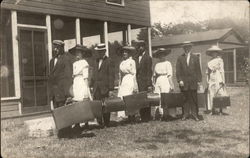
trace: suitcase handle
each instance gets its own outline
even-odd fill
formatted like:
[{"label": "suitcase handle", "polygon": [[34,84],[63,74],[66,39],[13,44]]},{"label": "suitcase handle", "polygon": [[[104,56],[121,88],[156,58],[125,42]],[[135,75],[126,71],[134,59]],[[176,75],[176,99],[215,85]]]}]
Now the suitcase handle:
[{"label": "suitcase handle", "polygon": [[225,88],[225,86],[224,85],[220,86],[220,87],[215,94],[215,96],[217,96],[220,89]]}]

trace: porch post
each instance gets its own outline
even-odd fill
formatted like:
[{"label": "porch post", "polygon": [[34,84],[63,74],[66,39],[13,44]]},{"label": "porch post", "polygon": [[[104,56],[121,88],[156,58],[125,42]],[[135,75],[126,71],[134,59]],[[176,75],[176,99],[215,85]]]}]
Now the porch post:
[{"label": "porch post", "polygon": [[48,52],[49,62],[52,58],[52,42],[51,27],[51,19],[50,15],[46,15],[46,20],[47,34],[48,49]]},{"label": "porch post", "polygon": [[[50,15],[46,15],[46,20],[47,34],[48,53],[48,56],[49,62],[52,58],[52,41],[51,26],[51,17]],[[50,101],[50,106],[52,111],[54,108],[53,103],[54,102]]]},{"label": "porch post", "polygon": [[104,40],[106,47],[106,55],[109,56],[109,52],[108,39],[108,23],[106,20],[104,23]]},{"label": "porch post", "polygon": [[234,84],[237,80],[237,66],[236,61],[237,63],[236,56],[236,49],[234,49],[233,52],[233,58],[234,72]]},{"label": "porch post", "polygon": [[133,44],[131,42],[131,24],[128,24],[127,27],[127,41],[129,45]]},{"label": "porch post", "polygon": [[151,39],[151,27],[149,27],[147,28],[148,32],[148,44],[149,54],[152,58],[152,52]]},{"label": "porch post", "polygon": [[75,33],[76,31],[76,44],[81,44],[81,39],[80,26],[80,19],[78,18],[76,18],[76,23],[75,21],[76,29]]},{"label": "porch post", "polygon": [[14,77],[15,91],[15,95],[18,99],[19,98],[21,97],[20,84],[20,77],[19,60],[18,43],[18,37],[17,20],[17,12],[12,10],[11,13],[11,22],[12,38],[12,42],[13,58]]}]

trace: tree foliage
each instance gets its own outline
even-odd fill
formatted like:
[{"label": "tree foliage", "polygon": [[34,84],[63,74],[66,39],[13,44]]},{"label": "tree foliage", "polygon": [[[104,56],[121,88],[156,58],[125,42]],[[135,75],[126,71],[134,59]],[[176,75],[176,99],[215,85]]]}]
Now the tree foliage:
[{"label": "tree foliage", "polygon": [[[160,23],[162,22],[154,23],[153,25],[151,33],[152,38],[154,38],[158,36],[165,36],[181,34],[186,34],[211,30],[218,29],[232,28],[241,35],[241,36],[245,41],[249,40],[249,25],[247,20],[239,19],[231,19],[230,17],[226,17],[226,18],[217,19],[213,19],[202,21],[198,23],[190,22],[186,22],[178,24],[171,24],[173,23],[166,24]],[[146,29],[142,29],[140,33],[138,34],[137,39],[141,40],[142,38],[143,40],[147,39],[147,31]]]}]

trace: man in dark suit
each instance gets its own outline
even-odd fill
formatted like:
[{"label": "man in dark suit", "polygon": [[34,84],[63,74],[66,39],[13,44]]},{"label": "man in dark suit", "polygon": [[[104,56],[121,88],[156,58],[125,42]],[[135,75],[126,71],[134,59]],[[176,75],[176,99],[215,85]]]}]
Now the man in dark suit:
[{"label": "man in dark suit", "polygon": [[69,56],[65,53],[64,52],[64,42],[59,40],[54,40],[53,43],[53,57],[50,61],[50,73],[49,78],[50,92],[50,96],[53,102],[54,108],[56,108],[60,107],[64,105],[67,98],[71,96],[69,91],[70,87],[72,84],[72,70],[73,72],[72,62]]},{"label": "man in dark suit", "polygon": [[184,106],[184,114],[182,120],[186,120],[189,115],[191,114],[197,122],[198,120],[199,122],[198,115],[197,94],[197,90],[198,86],[202,80],[201,68],[200,65],[199,58],[195,55],[193,55],[191,51],[192,47],[192,43],[188,41],[184,42],[183,47],[185,53],[178,57],[176,65],[176,77],[179,84],[180,88],[183,93],[185,97]]},{"label": "man in dark suit", "polygon": [[[146,46],[144,41],[138,41],[137,46],[138,54],[135,60],[136,62],[136,66],[137,70],[136,77],[138,85],[138,88],[139,92],[146,91],[152,91],[152,59],[146,51],[145,45]],[[146,122],[150,120],[151,118],[151,108],[149,107],[145,107],[147,108],[142,108],[140,111],[141,120],[144,122]]]},{"label": "man in dark suit", "polygon": [[[114,66],[110,58],[106,56],[106,48],[105,44],[100,44],[94,49],[96,50],[98,54],[97,55],[98,57],[94,65],[93,74],[91,82],[91,87],[93,87],[93,99],[96,100],[101,100],[103,101],[110,96],[113,95],[114,85]],[[97,119],[98,123],[102,126],[104,121],[104,125],[107,126],[109,126],[110,120],[110,113],[104,113],[103,116],[103,118],[99,118]]]}]

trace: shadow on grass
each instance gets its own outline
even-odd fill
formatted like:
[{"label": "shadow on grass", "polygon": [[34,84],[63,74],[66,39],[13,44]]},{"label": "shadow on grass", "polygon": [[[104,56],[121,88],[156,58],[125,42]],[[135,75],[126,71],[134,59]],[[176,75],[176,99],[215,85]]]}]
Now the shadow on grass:
[{"label": "shadow on grass", "polygon": [[[241,131],[237,130],[231,130],[221,131],[211,130],[199,132],[196,132],[192,130],[188,130],[184,129],[185,130],[179,130],[167,131],[159,132],[158,134],[148,138],[143,138],[139,137],[138,139],[133,142],[138,143],[159,143],[166,144],[170,142],[173,143],[181,142],[185,142],[185,143],[197,146],[203,146],[203,144],[209,144],[220,143],[219,139],[223,138],[224,139],[231,139],[235,141],[241,142],[247,140],[237,135],[241,134]],[[225,147],[223,148],[229,149],[240,143],[230,143],[222,146]]]},{"label": "shadow on grass", "polygon": [[171,158],[169,157],[178,158],[193,158],[197,157],[210,158],[246,158],[249,156],[245,154],[234,154],[228,153],[221,151],[204,151],[206,152],[202,152],[196,153],[192,152],[180,153],[172,155],[167,156],[163,156],[155,157],[153,158]]}]

